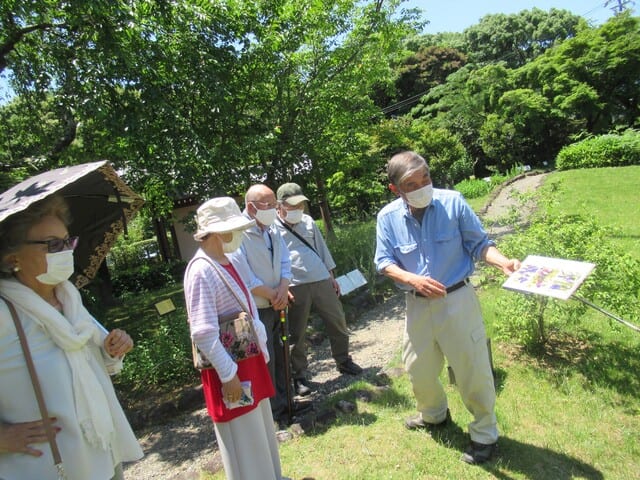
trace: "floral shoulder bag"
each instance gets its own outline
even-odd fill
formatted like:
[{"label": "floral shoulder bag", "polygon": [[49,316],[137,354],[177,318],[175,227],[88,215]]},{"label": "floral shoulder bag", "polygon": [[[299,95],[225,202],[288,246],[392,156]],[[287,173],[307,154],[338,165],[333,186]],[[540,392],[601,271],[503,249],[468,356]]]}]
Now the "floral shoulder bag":
[{"label": "floral shoulder bag", "polygon": [[[218,273],[226,285],[239,303],[241,309],[230,314],[218,316],[220,332],[220,340],[225,349],[235,362],[256,356],[261,353],[257,334],[254,327],[252,315],[244,300],[239,296],[226,277],[226,275],[222,268],[215,263],[201,256],[201,258],[211,264]],[[194,367],[200,370],[209,369],[213,368],[210,362],[192,340],[192,350]]]}]

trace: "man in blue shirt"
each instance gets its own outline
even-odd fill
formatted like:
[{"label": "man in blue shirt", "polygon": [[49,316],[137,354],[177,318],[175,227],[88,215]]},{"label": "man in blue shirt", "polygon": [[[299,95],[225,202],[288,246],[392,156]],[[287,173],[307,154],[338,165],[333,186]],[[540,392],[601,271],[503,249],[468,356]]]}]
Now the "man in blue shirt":
[{"label": "man in blue shirt", "polygon": [[399,197],[381,210],[377,218],[377,240],[375,262],[377,270],[393,280],[400,289],[406,291],[406,324],[403,342],[403,360],[415,394],[419,415],[406,421],[407,429],[423,428],[431,431],[448,423],[449,413],[446,395],[439,378],[446,357],[454,373],[462,399],[475,418],[469,425],[471,444],[462,457],[463,461],[473,464],[483,463],[494,455],[498,434],[495,412],[495,390],[480,305],[468,278],[474,272],[474,261],[481,259],[509,275],[519,268],[520,261],[503,256],[485,233],[478,218],[459,192],[433,188],[427,162],[415,152],[407,151],[395,155],[388,161],[387,172],[390,182],[389,189]]}]

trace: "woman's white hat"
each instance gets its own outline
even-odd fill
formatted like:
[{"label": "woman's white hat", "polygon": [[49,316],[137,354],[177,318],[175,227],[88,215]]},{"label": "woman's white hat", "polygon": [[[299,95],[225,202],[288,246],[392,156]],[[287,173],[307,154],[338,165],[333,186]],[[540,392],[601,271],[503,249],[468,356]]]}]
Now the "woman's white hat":
[{"label": "woman's white hat", "polygon": [[201,241],[208,233],[225,233],[237,230],[245,230],[255,225],[255,220],[249,218],[241,214],[239,207],[233,199],[229,197],[217,197],[204,202],[197,210],[197,231],[194,235],[194,240]]}]

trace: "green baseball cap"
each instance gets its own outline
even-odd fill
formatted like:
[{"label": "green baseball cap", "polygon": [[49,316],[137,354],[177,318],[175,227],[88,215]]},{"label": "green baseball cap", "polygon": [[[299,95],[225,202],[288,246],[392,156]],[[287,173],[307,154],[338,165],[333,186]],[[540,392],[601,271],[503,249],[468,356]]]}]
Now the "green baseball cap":
[{"label": "green baseball cap", "polygon": [[304,201],[308,201],[308,197],[304,196],[301,188],[298,184],[294,183],[285,183],[278,188],[277,193],[277,200],[280,202],[285,202],[290,205],[295,206],[299,204]]}]

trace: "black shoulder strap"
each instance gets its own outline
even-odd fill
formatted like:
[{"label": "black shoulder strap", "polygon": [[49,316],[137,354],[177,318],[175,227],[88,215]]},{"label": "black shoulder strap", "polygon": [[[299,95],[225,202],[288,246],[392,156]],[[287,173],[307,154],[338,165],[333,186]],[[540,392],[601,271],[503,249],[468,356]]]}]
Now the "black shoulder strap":
[{"label": "black shoulder strap", "polygon": [[316,249],[311,246],[308,241],[307,241],[300,235],[296,232],[288,225],[279,218],[277,220],[281,226],[282,225],[285,228],[291,233],[295,236],[317,255],[320,256],[316,250]]}]

